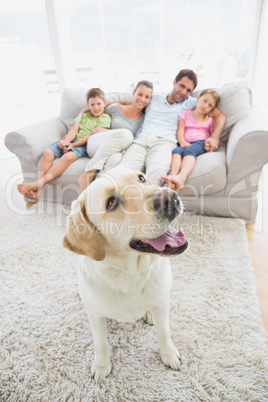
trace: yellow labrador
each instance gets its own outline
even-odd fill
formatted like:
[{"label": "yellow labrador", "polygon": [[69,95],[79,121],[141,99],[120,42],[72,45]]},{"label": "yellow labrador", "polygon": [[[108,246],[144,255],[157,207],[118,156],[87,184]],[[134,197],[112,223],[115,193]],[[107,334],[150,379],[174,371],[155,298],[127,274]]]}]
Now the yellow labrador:
[{"label": "yellow labrador", "polygon": [[180,355],[170,338],[169,319],[169,297],[172,280],[172,273],[167,255],[181,254],[187,247],[187,242],[183,234],[169,226],[170,222],[182,212],[182,204],[175,191],[150,185],[144,174],[123,166],[118,166],[105,174],[90,185],[72,205],[71,213],[68,217],[67,229],[63,241],[63,246],[76,253],[81,254],[78,271],[79,292],[86,309],[95,346],[95,354],[91,375],[100,383],[111,371],[111,367],[107,337],[106,317],[123,322],[133,322],[143,317],[151,324],[153,315],[156,326],[161,360],[172,369],[180,369]]}]

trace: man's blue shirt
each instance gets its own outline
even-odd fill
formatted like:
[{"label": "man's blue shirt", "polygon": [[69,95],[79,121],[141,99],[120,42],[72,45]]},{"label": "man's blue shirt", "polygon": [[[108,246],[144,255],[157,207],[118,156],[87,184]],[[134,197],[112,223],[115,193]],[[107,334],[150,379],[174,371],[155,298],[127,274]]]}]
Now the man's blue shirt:
[{"label": "man's blue shirt", "polygon": [[177,141],[176,139],[177,127],[180,113],[184,110],[191,110],[195,108],[197,101],[195,97],[189,96],[185,101],[177,103],[171,104],[168,103],[167,98],[168,95],[161,95],[155,94],[152,98],[146,109],[145,119],[139,132],[137,138],[142,138],[146,136],[152,135],[168,140],[173,141],[175,144]]}]

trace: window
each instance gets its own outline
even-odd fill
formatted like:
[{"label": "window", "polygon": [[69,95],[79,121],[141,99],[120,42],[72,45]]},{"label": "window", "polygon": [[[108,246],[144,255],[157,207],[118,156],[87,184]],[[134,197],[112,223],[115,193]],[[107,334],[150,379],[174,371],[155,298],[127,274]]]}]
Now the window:
[{"label": "window", "polygon": [[[181,68],[191,68],[197,72],[199,80],[199,88],[219,86],[237,80],[244,80],[251,84],[250,72],[255,56],[255,48],[260,5],[266,4],[265,0],[197,0],[97,0],[24,0],[11,0],[0,3],[0,67],[1,109],[3,116],[0,134],[1,142],[6,133],[11,130],[58,113],[60,98],[60,90],[67,86],[74,86],[86,88],[99,86],[106,92],[132,90],[140,79],[150,79],[154,84],[155,91],[168,91],[175,76]],[[1,146],[0,155],[8,150]],[[258,84],[262,91],[262,83]],[[51,38],[53,42],[53,54]]]},{"label": "window", "polygon": [[101,86],[106,91],[131,89],[139,79],[148,79],[154,82],[156,90],[166,91],[175,76],[182,67],[192,68],[198,73],[200,87],[217,86],[237,80],[248,80],[253,52],[255,36],[255,19],[259,0],[205,0],[201,2],[197,0],[134,0],[130,1],[120,0],[102,0],[95,2],[81,0],[70,5],[68,12],[70,30],[77,81],[83,86]]},{"label": "window", "polygon": [[1,146],[0,151],[0,158],[6,157],[9,153],[3,144],[4,137],[7,132],[22,126],[56,114],[59,108],[59,88],[47,22],[46,8],[43,0],[11,0],[0,3],[0,56],[1,60],[0,67],[1,109],[2,114],[0,133]]}]

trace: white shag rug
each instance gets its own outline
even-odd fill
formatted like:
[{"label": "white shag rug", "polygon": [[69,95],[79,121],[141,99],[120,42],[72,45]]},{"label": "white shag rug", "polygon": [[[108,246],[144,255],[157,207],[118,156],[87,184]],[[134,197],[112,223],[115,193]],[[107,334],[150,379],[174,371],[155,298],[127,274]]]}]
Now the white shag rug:
[{"label": "white shag rug", "polygon": [[180,351],[182,359],[181,371],[174,371],[166,367],[159,358],[156,340],[155,328],[147,325],[141,319],[132,325],[108,320],[109,341],[112,354],[113,371],[101,385],[97,385],[91,378],[90,372],[94,351],[86,314],[78,293],[76,270],[78,256],[63,248],[61,243],[69,208],[65,206],[40,203],[0,234],[1,265],[0,278],[0,401],[95,401],[141,401],[268,401],[268,356],[265,333],[261,320],[254,277],[248,249],[245,225],[241,220],[186,215],[178,220],[188,239],[190,246],[187,252],[171,259],[174,278],[171,296],[170,322],[173,341]]}]

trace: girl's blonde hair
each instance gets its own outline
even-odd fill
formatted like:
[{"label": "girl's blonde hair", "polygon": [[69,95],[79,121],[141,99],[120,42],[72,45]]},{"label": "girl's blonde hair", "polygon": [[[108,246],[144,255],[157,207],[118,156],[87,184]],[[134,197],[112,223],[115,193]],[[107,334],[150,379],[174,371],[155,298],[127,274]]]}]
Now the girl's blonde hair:
[{"label": "girl's blonde hair", "polygon": [[[210,89],[210,88],[202,91],[199,95],[200,97],[205,95],[207,94],[211,95],[215,103],[215,105],[213,109],[212,110],[218,106],[220,102],[221,99],[219,94],[213,89]],[[204,115],[204,122],[208,120],[208,115]]]},{"label": "girl's blonde hair", "polygon": [[211,95],[215,103],[214,109],[215,108],[219,105],[221,99],[219,94],[213,89],[209,89],[211,88],[203,90],[200,94],[200,97],[205,95],[207,94]]}]

